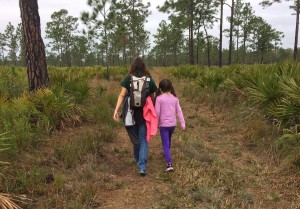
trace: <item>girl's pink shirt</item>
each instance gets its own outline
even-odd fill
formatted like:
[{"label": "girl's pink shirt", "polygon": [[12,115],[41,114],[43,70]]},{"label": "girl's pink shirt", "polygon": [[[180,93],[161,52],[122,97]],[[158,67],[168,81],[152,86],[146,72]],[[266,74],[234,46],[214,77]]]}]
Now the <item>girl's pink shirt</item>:
[{"label": "girl's pink shirt", "polygon": [[176,126],[177,123],[176,118],[176,114],[178,117],[180,122],[181,128],[185,129],[185,122],[180,104],[178,98],[171,94],[160,94],[156,99],[155,105],[155,109],[158,120],[159,127],[169,127]]}]

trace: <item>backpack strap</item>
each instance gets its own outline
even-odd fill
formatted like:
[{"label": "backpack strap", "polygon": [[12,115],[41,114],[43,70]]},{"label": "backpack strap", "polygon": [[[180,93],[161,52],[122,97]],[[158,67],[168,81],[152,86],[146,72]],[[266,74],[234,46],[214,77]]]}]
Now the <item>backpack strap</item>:
[{"label": "backpack strap", "polygon": [[150,77],[147,77],[147,75],[145,80],[146,84],[146,89],[149,90],[150,84]]}]

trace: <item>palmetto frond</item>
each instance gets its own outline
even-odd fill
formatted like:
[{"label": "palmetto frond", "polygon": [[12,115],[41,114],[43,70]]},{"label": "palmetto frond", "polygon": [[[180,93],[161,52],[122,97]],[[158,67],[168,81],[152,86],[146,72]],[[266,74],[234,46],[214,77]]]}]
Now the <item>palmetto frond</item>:
[{"label": "palmetto frond", "polygon": [[[2,152],[9,149],[9,144],[8,144],[4,141],[10,138],[8,136],[7,138],[7,133],[4,133],[0,134],[0,152]],[[6,162],[0,160],[0,166],[3,165],[9,164],[10,163]],[[0,174],[1,176],[1,171]]]},{"label": "palmetto frond", "polygon": [[246,88],[246,92],[248,93],[249,97],[249,98],[253,103],[262,107],[268,108],[271,105],[275,103],[282,97],[282,93],[278,84],[279,79],[277,74],[275,74],[272,72],[265,72],[262,70],[258,71],[249,73],[248,77],[245,81],[247,87]]},{"label": "palmetto frond", "polygon": [[6,194],[0,193],[0,208],[5,209],[21,209],[21,207],[14,203],[12,197],[10,195]]},{"label": "palmetto frond", "polygon": [[268,111],[272,116],[276,118],[285,126],[293,126],[298,123],[300,122],[300,87],[298,83],[296,82],[294,78],[288,76],[284,76],[281,81],[280,86],[281,91],[283,96],[282,97],[277,103],[270,107]]},{"label": "palmetto frond", "polygon": [[21,207],[14,202],[22,203],[26,204],[27,203],[31,200],[23,196],[19,195],[13,195],[2,193],[0,193],[0,208],[3,209],[19,209],[23,208]]}]

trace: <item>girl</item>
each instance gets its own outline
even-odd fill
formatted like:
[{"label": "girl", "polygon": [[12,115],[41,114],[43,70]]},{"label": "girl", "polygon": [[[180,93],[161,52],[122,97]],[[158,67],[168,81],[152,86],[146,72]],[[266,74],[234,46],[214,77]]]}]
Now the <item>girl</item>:
[{"label": "girl", "polygon": [[159,87],[156,92],[155,110],[157,115],[160,132],[161,137],[164,156],[167,166],[165,172],[174,171],[172,164],[171,152],[170,152],[172,136],[176,126],[176,115],[178,116],[181,126],[181,130],[185,130],[185,122],[180,104],[178,98],[177,98],[172,84],[169,79],[164,79],[159,82]]},{"label": "girl", "polygon": [[[126,128],[130,139],[133,145],[134,158],[137,164],[139,170],[139,174],[143,176],[146,175],[147,164],[148,152],[148,144],[146,138],[147,131],[145,121],[143,114],[143,108],[133,108],[133,112],[135,124],[132,126]],[[154,100],[154,95],[157,88],[155,83],[150,74],[146,69],[146,66],[142,58],[138,57],[133,60],[131,65],[129,74],[127,75],[121,83],[122,88],[118,98],[113,117],[115,121],[120,121],[118,111],[126,96],[130,92],[131,86],[130,88],[131,82],[131,75],[141,78],[141,77],[146,76],[150,78],[149,85],[149,95]]]}]

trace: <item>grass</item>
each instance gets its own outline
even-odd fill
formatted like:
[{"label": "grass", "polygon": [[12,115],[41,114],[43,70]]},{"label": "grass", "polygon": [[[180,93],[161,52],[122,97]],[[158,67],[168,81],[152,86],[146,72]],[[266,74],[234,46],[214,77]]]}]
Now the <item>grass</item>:
[{"label": "grass", "polygon": [[80,136],[74,136],[74,138],[68,143],[60,147],[58,147],[54,150],[53,157],[57,160],[63,162],[63,165],[65,169],[73,168],[75,166],[79,163],[84,162],[83,157],[89,155],[89,154],[93,155],[97,155],[97,154],[103,145],[104,142],[112,142],[113,140],[114,135],[113,131],[102,129],[102,131],[96,134],[99,134],[97,135],[93,135],[96,133],[93,133],[85,132],[85,136],[78,135]]},{"label": "grass", "polygon": [[[7,185],[10,191],[14,190],[20,193],[28,193],[31,197],[36,198],[39,196],[43,199],[48,199],[43,203],[39,203],[39,205],[31,204],[28,205],[24,208],[45,208],[68,207],[75,208],[80,206],[89,208],[92,204],[98,204],[96,200],[93,201],[98,189],[104,185],[108,188],[122,187],[122,183],[118,185],[112,186],[113,182],[110,175],[107,175],[99,178],[98,174],[103,168],[103,172],[109,172],[109,167],[101,164],[98,159],[99,154],[107,142],[104,142],[102,138],[98,136],[94,136],[95,132],[91,130],[92,132],[86,131],[84,139],[81,135],[74,136],[71,143],[63,144],[53,141],[53,144],[60,144],[57,148],[53,150],[53,154],[50,161],[41,161],[43,156],[35,156],[39,159],[34,160],[34,159],[31,160],[32,164],[36,165],[40,164],[39,167],[33,167],[24,171],[20,169],[15,178],[18,180],[15,185]],[[44,182],[49,173],[53,173],[53,181],[46,185]],[[51,196],[51,192],[56,192],[62,195],[62,197],[56,196]],[[63,198],[71,199],[66,204]],[[47,168],[52,167],[52,171]],[[42,162],[44,166],[40,167]]]},{"label": "grass", "polygon": [[[272,122],[264,119],[263,115],[241,102],[237,105],[230,105],[232,101],[224,92],[214,94],[210,91],[197,93],[198,89],[185,85],[180,85],[180,80],[174,81],[175,88],[180,100],[187,124],[187,130],[181,133],[178,127],[173,136],[172,151],[175,173],[164,173],[164,163],[159,136],[153,139],[149,145],[148,174],[143,178],[139,177],[136,166],[132,159],[132,147],[124,129],[112,120],[112,113],[119,90],[119,74],[113,74],[112,78],[116,80],[108,82],[99,78],[91,77],[90,92],[82,103],[86,109],[84,121],[76,126],[69,126],[64,129],[54,131],[49,137],[41,138],[44,143],[22,150],[11,163],[10,167],[5,167],[4,171],[7,177],[0,180],[0,190],[9,193],[25,194],[35,201],[25,204],[21,204],[23,208],[119,208],[224,208],[282,208],[287,205],[296,206],[299,199],[299,193],[297,189],[297,172],[292,172],[294,167],[289,166],[290,170],[279,170],[280,164],[280,156],[275,155],[279,148],[286,149],[286,144],[275,145],[274,140],[278,135],[277,130],[272,128]],[[286,195],[287,190],[294,193]],[[95,72],[98,76],[102,72]],[[212,106],[211,102],[218,103]],[[293,165],[299,161],[294,160]],[[289,179],[290,183],[284,184]],[[194,72],[189,76],[195,76]]]},{"label": "grass", "polygon": [[[279,157],[274,140],[279,136],[278,130],[259,112],[242,103],[232,105],[232,107],[227,105],[232,103],[227,99],[225,94],[217,94],[211,95],[210,90],[197,96],[193,91],[189,91],[187,87],[183,86],[178,92],[183,92],[181,100],[191,101],[199,106],[213,103],[215,105],[211,109],[211,113],[199,112],[196,107],[192,112],[190,107],[183,110],[190,123],[188,126],[192,131],[183,133],[178,136],[176,144],[174,145],[176,154],[177,164],[184,165],[184,169],[177,169],[178,178],[175,179],[173,184],[173,191],[179,198],[177,202],[183,201],[188,197],[191,201],[189,207],[206,208],[257,208],[260,204],[257,199],[262,199],[269,200],[268,196],[264,194],[259,194],[258,190],[262,190],[264,186],[260,183],[262,179],[254,177],[272,171],[261,168],[261,162],[251,161],[247,164],[244,164],[243,159],[252,155],[267,158],[278,166]],[[273,194],[272,202],[276,205],[282,200]],[[207,128],[216,130],[216,126],[220,128],[214,133],[205,133]],[[176,87],[180,86],[175,82]],[[252,188],[250,192],[248,188]]]},{"label": "grass", "polygon": [[60,190],[61,192],[64,187],[64,183],[66,182],[65,178],[63,174],[59,174],[59,173],[55,175],[54,178],[54,186],[55,190],[59,192]]},{"label": "grass", "polygon": [[[98,183],[94,183],[98,177],[95,175],[95,171],[108,171],[109,166],[99,164],[105,156],[103,149],[104,143],[111,143],[115,137],[115,133],[110,112],[111,105],[115,100],[112,96],[108,96],[111,100],[111,104],[106,105],[104,100],[101,115],[107,118],[101,118],[98,129],[92,128],[83,129],[72,136],[65,136],[65,131],[60,134],[57,131],[45,144],[50,147],[43,147],[42,144],[36,145],[39,151],[29,150],[24,149],[22,155],[28,156],[22,160],[23,164],[31,166],[19,168],[18,160],[10,166],[12,167],[6,169],[6,178],[1,180],[0,190],[11,191],[28,195],[33,198],[41,198],[44,202],[26,204],[22,205],[25,208],[59,208],[63,207],[78,208],[84,207],[88,208],[94,205],[100,205],[95,198],[98,189],[102,185]],[[91,121],[95,121],[96,116],[87,114],[86,120]],[[87,181],[86,185],[80,183],[74,183],[72,179],[78,179],[82,181]],[[106,91],[102,91],[99,100],[106,96]],[[49,96],[50,99],[38,100],[36,101],[57,101]],[[51,105],[43,106],[41,102],[38,107],[42,108],[50,108]],[[18,131],[25,131],[22,122]],[[60,197],[56,195],[52,196],[52,192],[64,195]],[[19,140],[23,143],[25,134]],[[65,202],[64,198],[71,199],[72,201]],[[49,109],[48,114],[54,116]],[[53,179],[45,183],[50,177]],[[115,187],[122,187],[121,183]],[[107,188],[111,187],[109,182]],[[73,191],[75,191],[82,191],[79,193]],[[81,127],[77,127],[75,130]]]}]

